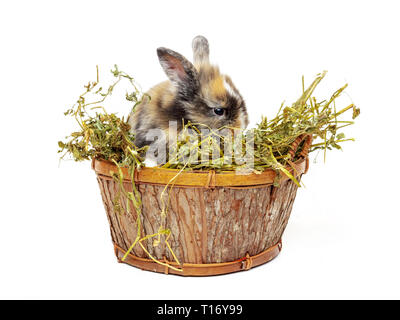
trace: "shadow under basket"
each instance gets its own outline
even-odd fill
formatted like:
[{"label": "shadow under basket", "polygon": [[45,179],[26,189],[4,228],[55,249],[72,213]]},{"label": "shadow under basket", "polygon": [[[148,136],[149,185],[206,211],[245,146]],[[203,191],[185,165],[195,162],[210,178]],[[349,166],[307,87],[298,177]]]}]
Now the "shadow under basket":
[{"label": "shadow under basket", "polygon": [[[286,226],[291,212],[298,188],[296,184],[282,173],[279,187],[272,186],[277,174],[269,169],[259,174],[238,175],[234,172],[196,171],[183,171],[176,178],[166,193],[169,198],[168,211],[163,221],[161,214],[162,203],[160,197],[165,187],[177,174],[180,170],[143,167],[140,171],[135,171],[135,183],[140,194],[142,203],[141,226],[141,237],[157,233],[161,225],[170,230],[171,234],[168,241],[180,264],[179,266],[163,240],[155,247],[152,238],[141,242],[145,249],[163,265],[153,261],[140,245],[136,245],[123,261],[123,257],[137,237],[136,212],[132,204],[129,209],[125,207],[126,197],[121,193],[121,213],[115,212],[113,200],[119,191],[119,183],[113,179],[112,172],[118,172],[118,168],[111,162],[98,160],[94,160],[92,166],[96,173],[109,223],[117,260],[144,270],[187,276],[204,276],[217,275],[247,270],[268,262],[276,257],[281,250],[281,238]],[[311,135],[301,135],[293,142],[290,152],[292,159],[296,158],[287,169],[300,181],[301,176],[308,171],[308,152],[312,139]],[[124,188],[128,191],[132,191],[132,185],[127,168],[122,168]],[[180,269],[180,271],[167,267],[168,265]]]}]

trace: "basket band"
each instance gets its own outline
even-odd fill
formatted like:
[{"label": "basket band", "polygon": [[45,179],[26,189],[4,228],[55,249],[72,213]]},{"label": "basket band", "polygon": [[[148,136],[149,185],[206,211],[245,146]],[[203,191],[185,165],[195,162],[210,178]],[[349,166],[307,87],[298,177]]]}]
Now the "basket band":
[{"label": "basket band", "polygon": [[[167,274],[172,274],[184,276],[205,276],[218,275],[249,270],[252,268],[268,262],[275,258],[282,249],[281,239],[277,244],[256,255],[250,256],[248,252],[245,257],[231,262],[204,264],[197,264],[183,263],[181,266],[174,262],[168,261],[165,256],[161,261],[164,265],[159,264],[150,259],[142,258],[137,257],[130,253],[128,255],[123,262],[122,258],[125,254],[127,252],[114,243],[114,249],[118,262],[122,262],[141,269],[156,272]],[[169,268],[168,265],[173,266],[182,270],[182,272]]]},{"label": "basket band", "polygon": [[[207,171],[183,172],[177,177],[178,170],[172,169],[152,168],[144,167],[139,171],[135,169],[134,174],[135,184],[169,185],[172,179],[174,187],[205,188],[225,187],[238,189],[242,189],[262,187],[271,185],[275,182],[276,172],[270,169],[258,174],[254,173],[248,174],[236,174],[234,171],[230,172],[217,172],[214,170]],[[100,179],[113,180],[111,172],[117,172],[117,168],[114,164],[107,161],[93,160],[92,164],[97,175]],[[285,168],[297,178],[306,172],[308,168],[308,156],[290,163],[291,165]],[[124,181],[131,183],[129,172],[127,168],[121,168],[124,176]],[[286,175],[282,175],[280,182],[284,182],[290,178]]]}]

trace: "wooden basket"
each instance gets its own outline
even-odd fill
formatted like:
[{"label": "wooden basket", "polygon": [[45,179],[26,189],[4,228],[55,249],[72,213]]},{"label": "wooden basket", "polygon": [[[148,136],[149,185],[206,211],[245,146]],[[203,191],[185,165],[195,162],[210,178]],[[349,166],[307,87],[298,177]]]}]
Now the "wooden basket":
[{"label": "wooden basket", "polygon": [[[237,175],[233,172],[195,171],[191,172],[184,171],[174,181],[174,185],[170,191],[170,199],[165,226],[171,230],[169,242],[173,251],[182,265],[177,264],[163,241],[156,247],[151,240],[142,242],[150,254],[161,262],[183,270],[178,271],[159,264],[150,259],[140,246],[136,245],[123,262],[144,270],[189,276],[203,276],[224,274],[248,269],[265,263],[276,257],[281,249],[281,237],[289,219],[298,186],[283,174],[279,188],[272,185],[277,174],[272,170],[267,170],[260,174]],[[119,189],[119,184],[113,180],[111,172],[117,172],[117,168],[110,162],[95,160],[92,165],[96,173],[109,223],[116,256],[119,262],[136,238],[136,213],[132,207],[121,214],[114,211],[113,200]],[[178,170],[145,167],[135,173],[135,180],[142,199],[142,236],[157,233],[161,223],[161,205],[160,196],[167,183],[177,174]],[[296,154],[298,159],[287,169],[299,180],[308,169],[308,151],[311,144],[312,136],[303,135],[294,140],[290,153],[293,159]],[[132,191],[131,181],[127,169],[123,167],[124,185],[127,191]],[[124,196],[121,202],[125,206]]]}]

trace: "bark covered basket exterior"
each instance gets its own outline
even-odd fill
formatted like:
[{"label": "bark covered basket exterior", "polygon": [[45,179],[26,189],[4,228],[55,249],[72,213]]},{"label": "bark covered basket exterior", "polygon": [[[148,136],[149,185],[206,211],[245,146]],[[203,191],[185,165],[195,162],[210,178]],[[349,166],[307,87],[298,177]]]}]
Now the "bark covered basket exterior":
[{"label": "bark covered basket exterior", "polygon": [[[165,263],[181,268],[184,272],[178,272],[153,262],[138,244],[123,262],[146,270],[192,276],[214,275],[246,270],[269,261],[278,255],[281,249],[281,237],[287,225],[297,192],[297,184],[283,176],[279,188],[272,185],[276,175],[273,170],[267,170],[260,174],[238,175],[231,172],[183,172],[177,177],[173,186],[166,194],[170,194],[168,212],[163,222],[161,216],[162,203],[160,197],[165,185],[176,175],[177,170],[154,168],[143,168],[135,173],[135,182],[142,199],[141,236],[156,234],[161,224],[172,231],[169,242],[181,265],[177,265],[163,241],[157,246],[153,246],[152,239],[141,242],[153,257]],[[116,254],[119,261],[137,237],[136,213],[132,205],[127,211],[123,195],[121,203],[123,207],[122,214],[114,211],[113,200],[119,189],[118,183],[113,180],[111,173],[118,170],[111,162],[93,160],[93,168],[96,173],[111,232]],[[293,158],[299,146],[303,146],[299,157],[289,169],[299,180],[308,168],[308,150],[311,143],[311,136],[301,136],[293,143],[292,150]],[[128,192],[133,190],[127,169],[123,169],[124,177],[124,186]]]}]

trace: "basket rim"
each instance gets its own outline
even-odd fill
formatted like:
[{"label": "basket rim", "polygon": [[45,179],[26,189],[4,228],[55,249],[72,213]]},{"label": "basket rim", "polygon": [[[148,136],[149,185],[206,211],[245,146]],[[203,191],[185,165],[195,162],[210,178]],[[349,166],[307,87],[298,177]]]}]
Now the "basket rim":
[{"label": "basket rim", "polygon": [[[199,187],[247,187],[269,185],[273,184],[276,178],[277,173],[272,169],[267,169],[260,173],[255,173],[239,174],[234,171],[217,171],[211,170],[207,171],[193,170],[182,171],[178,176],[179,169],[164,168],[156,167],[143,167],[139,170],[135,170],[135,174],[134,179],[137,184],[150,184],[165,185],[170,184],[176,186]],[[107,179],[112,179],[112,173],[118,171],[117,165],[107,160],[93,159],[92,163],[92,167],[98,176]],[[297,177],[307,172],[308,166],[308,157],[301,158],[296,161],[292,162],[292,166],[286,166],[286,168],[293,176]],[[125,181],[131,181],[127,166],[121,168]],[[280,183],[290,179],[286,175],[282,174],[280,178]]]}]

